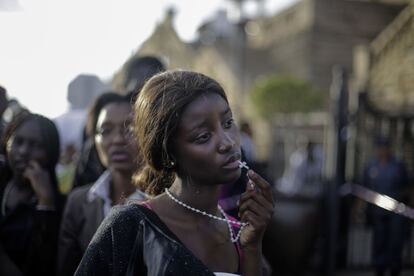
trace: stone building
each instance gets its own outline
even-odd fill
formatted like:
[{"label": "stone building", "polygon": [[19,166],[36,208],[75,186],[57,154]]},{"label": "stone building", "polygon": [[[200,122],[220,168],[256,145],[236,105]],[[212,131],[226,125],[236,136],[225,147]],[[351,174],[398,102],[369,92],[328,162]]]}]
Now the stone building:
[{"label": "stone building", "polygon": [[[395,19],[404,7],[403,1],[390,1],[372,1],[338,0],[302,0],[280,13],[267,17],[259,16],[234,22],[227,18],[225,12],[219,12],[216,17],[200,26],[197,39],[192,42],[185,42],[180,39],[174,28],[174,13],[169,11],[163,21],[158,24],[153,33],[140,47],[133,56],[154,55],[163,58],[169,68],[180,68],[200,71],[218,80],[226,90],[237,118],[255,118],[254,131],[258,133],[256,141],[260,159],[267,160],[274,154],[273,148],[278,147],[272,129],[279,133],[277,125],[272,126],[253,117],[254,111],[247,97],[255,81],[262,77],[273,74],[291,75],[309,81],[326,92],[327,98],[330,85],[333,66],[339,64],[352,72],[354,48],[359,45],[368,45]],[[113,85],[122,91],[122,79],[129,61],[114,76]],[[317,135],[312,134],[319,144],[323,142],[324,122],[322,122]],[[291,140],[288,136],[279,138],[285,141]],[[287,124],[282,122],[282,129]]]},{"label": "stone building", "polygon": [[[390,5],[403,6],[401,12],[368,44],[360,45],[354,48],[354,54],[353,77],[351,81],[350,102],[351,121],[349,125],[352,134],[348,142],[348,171],[348,179],[358,182],[359,177],[367,160],[374,155],[373,140],[377,135],[383,135],[391,138],[392,148],[397,157],[405,162],[412,178],[414,171],[414,55],[414,1],[383,1]],[[360,234],[355,233],[349,237],[349,247],[355,250],[348,252],[348,265],[363,266],[371,263],[369,239],[361,239]],[[405,242],[404,257],[403,264],[411,266],[414,262],[413,238]],[[411,207],[414,199],[411,187],[410,196],[408,203]],[[367,229],[364,237],[370,237]],[[350,226],[355,229],[359,226],[354,224]],[[413,230],[411,226],[411,238]]]},{"label": "stone building", "polygon": [[[358,150],[359,155],[355,157],[355,173],[357,176],[362,164],[372,153],[372,136],[380,134],[388,136],[392,139],[394,150],[399,158],[403,159],[408,165],[409,170],[413,173],[414,149],[413,139],[414,99],[414,2],[406,1],[408,4],[390,24],[374,39],[370,43],[355,49],[353,89],[354,98],[358,97],[354,109],[358,119],[356,126],[358,136],[356,146],[362,150]],[[404,1],[393,1],[399,4]]]},{"label": "stone building", "polygon": [[[197,69],[214,76],[220,76],[223,71],[232,70],[231,74],[226,73],[222,78],[228,83],[238,83],[244,78],[242,82],[245,87],[244,91],[248,91],[252,83],[257,77],[273,73],[290,74],[310,81],[324,90],[328,90],[331,78],[331,69],[333,65],[340,64],[351,70],[352,66],[352,52],[355,45],[370,43],[397,15],[402,10],[401,6],[381,3],[374,1],[370,2],[362,1],[336,0],[304,0],[274,16],[254,18],[237,23],[230,22],[221,10],[213,20],[202,25],[199,29],[199,35],[196,41],[189,43],[182,41],[178,36],[173,25],[174,13],[169,11],[163,21],[159,23],[152,35],[143,43],[135,55],[143,55],[148,54],[162,56],[168,63],[170,68],[186,68]],[[122,68],[113,81],[122,73]],[[223,33],[222,28],[228,30]]]}]

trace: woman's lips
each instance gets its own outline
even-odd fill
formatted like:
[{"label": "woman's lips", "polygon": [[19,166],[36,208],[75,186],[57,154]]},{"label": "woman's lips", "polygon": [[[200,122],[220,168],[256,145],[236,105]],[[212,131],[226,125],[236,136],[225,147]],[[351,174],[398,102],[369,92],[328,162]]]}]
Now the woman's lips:
[{"label": "woman's lips", "polygon": [[129,161],[130,160],[129,156],[130,157],[128,153],[126,152],[115,152],[110,155],[112,161],[119,162]]},{"label": "woman's lips", "polygon": [[239,160],[237,159],[224,165],[223,168],[228,169],[239,169],[239,162],[238,162]]},{"label": "woman's lips", "polygon": [[235,169],[239,168],[240,153],[236,152],[234,152],[227,158],[226,162],[222,167],[226,169]]},{"label": "woman's lips", "polygon": [[19,160],[15,162],[15,168],[19,169],[20,170],[26,169],[27,165],[28,167],[29,161],[21,160]]}]

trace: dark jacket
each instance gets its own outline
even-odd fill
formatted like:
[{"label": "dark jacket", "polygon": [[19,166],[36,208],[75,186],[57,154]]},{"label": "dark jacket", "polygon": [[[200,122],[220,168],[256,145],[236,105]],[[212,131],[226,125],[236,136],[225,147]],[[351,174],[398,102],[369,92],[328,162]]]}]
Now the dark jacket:
[{"label": "dark jacket", "polygon": [[[10,260],[14,262],[24,275],[41,275],[43,276],[54,275],[55,269],[57,241],[60,219],[60,214],[59,210],[53,211],[36,210],[37,199],[33,198],[32,200],[20,205],[4,214],[0,213],[0,250],[4,250]],[[0,203],[2,204],[4,189],[0,187]]]},{"label": "dark jacket", "polygon": [[[377,192],[391,197],[399,201],[404,201],[404,191],[408,185],[408,174],[405,165],[393,157],[386,163],[382,165],[379,160],[375,158],[366,166],[363,173],[362,184]],[[369,222],[372,218],[372,217],[392,215],[390,212],[379,207],[369,205],[367,210]]]},{"label": "dark jacket", "polygon": [[73,275],[82,258],[83,254],[96,231],[104,218],[103,207],[103,203],[101,198],[96,198],[92,201],[88,201],[88,192],[92,185],[87,185],[76,189],[69,195],[65,208],[62,220],[58,245],[58,252],[57,275],[62,276]]},{"label": "dark jacket", "polygon": [[86,185],[90,183],[94,183],[105,170],[105,168],[102,164],[99,158],[95,147],[92,139],[87,139],[84,144],[81,150],[80,157],[79,161],[78,161],[76,166],[75,173],[72,184],[72,189]]},{"label": "dark jacket", "polygon": [[103,276],[108,275],[155,275],[159,276],[166,275],[196,275],[201,276],[206,275],[213,276],[214,274],[196,257],[189,251],[158,217],[154,212],[142,206],[135,204],[119,206],[112,208],[111,212],[102,223],[84,255],[75,275],[99,275]]}]

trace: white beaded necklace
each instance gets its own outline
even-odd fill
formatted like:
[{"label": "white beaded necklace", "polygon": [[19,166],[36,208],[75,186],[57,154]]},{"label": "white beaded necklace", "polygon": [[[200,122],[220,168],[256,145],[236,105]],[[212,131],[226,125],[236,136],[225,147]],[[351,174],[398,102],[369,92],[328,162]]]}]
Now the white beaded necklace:
[{"label": "white beaded necklace", "polygon": [[[223,217],[219,217],[198,209],[190,206],[181,201],[172,195],[168,188],[164,188],[166,193],[173,201],[189,210],[211,218],[220,221],[226,222],[228,227],[230,236],[230,240],[234,243],[238,241],[240,237],[242,231],[244,227],[248,225],[249,224],[245,222],[241,222],[234,220],[230,220],[225,213],[219,204],[218,208]],[[234,238],[234,233],[231,225],[232,223],[240,226],[240,229],[237,234]]]}]

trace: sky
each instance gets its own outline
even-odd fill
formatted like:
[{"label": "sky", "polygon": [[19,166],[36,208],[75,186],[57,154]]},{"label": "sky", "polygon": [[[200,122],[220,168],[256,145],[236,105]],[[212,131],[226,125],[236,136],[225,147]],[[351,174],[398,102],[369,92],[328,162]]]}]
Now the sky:
[{"label": "sky", "polygon": [[[229,0],[150,0],[146,1],[142,0],[0,0],[0,85],[7,89],[10,98],[15,98],[32,111],[54,118],[68,110],[68,104],[66,99],[68,83],[81,73],[97,75],[102,81],[109,81],[112,76],[151,34],[155,27],[163,18],[167,8],[173,6],[176,10],[175,27],[180,37],[187,42],[195,39],[197,27],[204,21],[214,16],[218,9],[232,7]],[[272,14],[292,4],[298,0],[266,0],[266,14]],[[247,9],[253,7],[253,3],[248,3]],[[229,16],[233,16],[230,9]]]}]

